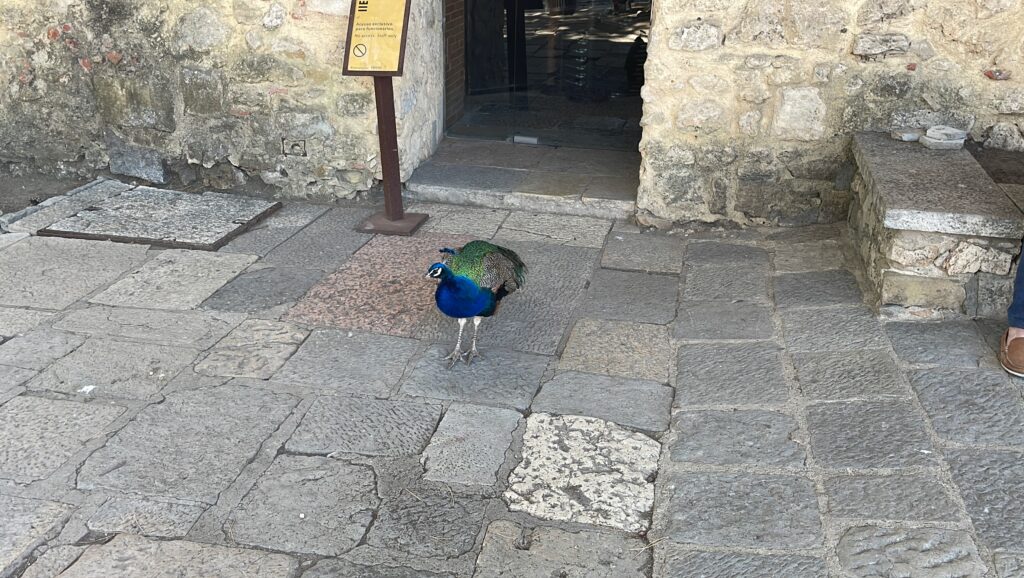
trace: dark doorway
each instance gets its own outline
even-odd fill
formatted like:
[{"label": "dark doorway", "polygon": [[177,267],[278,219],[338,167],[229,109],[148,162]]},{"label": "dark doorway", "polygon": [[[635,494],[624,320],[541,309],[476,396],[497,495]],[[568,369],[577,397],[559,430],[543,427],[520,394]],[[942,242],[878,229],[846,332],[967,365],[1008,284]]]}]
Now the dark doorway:
[{"label": "dark doorway", "polygon": [[[650,0],[449,0],[447,12],[464,11],[458,21],[448,20],[448,134],[454,136],[494,139],[530,144],[637,151],[641,133],[642,102],[640,96],[650,20]],[[456,28],[461,24],[464,34],[460,40]]]}]

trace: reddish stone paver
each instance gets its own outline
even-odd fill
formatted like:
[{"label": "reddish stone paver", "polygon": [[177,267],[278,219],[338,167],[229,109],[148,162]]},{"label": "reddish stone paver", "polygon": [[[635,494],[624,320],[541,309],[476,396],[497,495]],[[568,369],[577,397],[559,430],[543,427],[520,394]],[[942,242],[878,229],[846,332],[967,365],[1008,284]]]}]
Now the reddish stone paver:
[{"label": "reddish stone paver", "polygon": [[397,336],[412,336],[418,324],[434,307],[433,298],[434,284],[424,277],[429,265],[441,259],[440,248],[460,246],[473,239],[467,236],[436,234],[420,234],[413,237],[393,237],[377,236],[355,253],[347,263],[312,288],[287,315],[285,319],[315,325],[367,331]]}]

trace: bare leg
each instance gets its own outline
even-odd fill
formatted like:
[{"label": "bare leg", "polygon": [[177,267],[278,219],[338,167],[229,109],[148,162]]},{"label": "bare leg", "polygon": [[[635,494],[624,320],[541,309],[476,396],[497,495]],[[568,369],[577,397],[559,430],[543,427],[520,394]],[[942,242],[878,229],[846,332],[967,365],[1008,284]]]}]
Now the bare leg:
[{"label": "bare leg", "polygon": [[464,329],[467,322],[467,318],[458,318],[459,327],[459,331],[456,345],[451,354],[444,358],[447,361],[451,361],[448,365],[448,369],[451,369],[457,361],[463,357],[461,349],[462,338]]},{"label": "bare leg", "polygon": [[474,330],[474,334],[472,340],[471,348],[467,353],[465,361],[468,365],[475,358],[483,358],[476,346],[479,326],[483,319],[484,318],[478,316],[473,318]]}]

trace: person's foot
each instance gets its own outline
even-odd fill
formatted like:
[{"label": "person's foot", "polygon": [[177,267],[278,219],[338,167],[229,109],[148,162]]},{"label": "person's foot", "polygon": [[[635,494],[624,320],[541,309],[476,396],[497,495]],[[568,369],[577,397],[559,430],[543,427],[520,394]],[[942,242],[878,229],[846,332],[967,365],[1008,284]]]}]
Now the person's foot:
[{"label": "person's foot", "polygon": [[1024,377],[1024,328],[1019,328],[1011,327],[1004,334],[1002,338],[998,357],[1001,365],[1009,374],[1019,377]]}]

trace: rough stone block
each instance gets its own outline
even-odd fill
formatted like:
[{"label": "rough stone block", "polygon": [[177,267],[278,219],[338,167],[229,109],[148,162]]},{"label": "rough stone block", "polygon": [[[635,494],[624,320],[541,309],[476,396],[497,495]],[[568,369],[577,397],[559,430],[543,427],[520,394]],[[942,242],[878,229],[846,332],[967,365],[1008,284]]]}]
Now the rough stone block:
[{"label": "rough stone block", "polygon": [[760,266],[767,267],[769,263],[769,256],[766,250],[748,245],[714,242],[693,242],[686,247],[685,262],[689,265],[718,265],[735,264],[753,267]]},{"label": "rough stone block", "polygon": [[60,575],[64,578],[92,578],[98,576],[142,576],[146,575],[203,576],[246,576],[252,578],[274,578],[290,575],[298,570],[298,562],[287,556],[260,551],[180,541],[158,541],[130,535],[122,534],[108,542],[91,546],[83,554],[68,570]]},{"label": "rough stone block", "polygon": [[370,396],[386,396],[399,381],[409,361],[418,348],[418,343],[410,339],[365,333],[352,334],[333,330],[319,330],[313,332],[300,348],[274,376],[275,381],[305,385],[341,392],[354,393]]},{"label": "rough stone block", "polygon": [[369,467],[352,465],[329,458],[279,455],[226,521],[225,530],[234,542],[277,550],[327,556],[336,556],[349,550],[359,542],[373,519],[379,500],[376,494],[374,473]]},{"label": "rough stone block", "polygon": [[703,51],[721,47],[723,34],[719,26],[699,19],[687,23],[677,28],[669,39],[668,47],[673,50],[696,51]]},{"label": "rough stone block", "polygon": [[909,475],[885,476],[865,476],[855,475],[828,479],[825,483],[825,491],[828,496],[829,512],[836,517],[880,520],[957,521],[961,517],[956,503],[939,480],[930,477]]},{"label": "rough stone block", "polygon": [[671,350],[667,329],[662,326],[634,323],[582,319],[575,325],[559,364],[560,369],[651,380],[667,383],[671,364]]},{"label": "rough stone block", "polygon": [[815,87],[784,88],[781,94],[782,98],[776,111],[772,128],[774,136],[780,138],[788,140],[809,141],[820,140],[825,134],[826,127],[824,123],[827,111],[827,107],[820,94],[820,90]]},{"label": "rough stone block", "polygon": [[898,357],[904,362],[912,364],[963,367],[977,367],[981,360],[992,355],[974,323],[970,321],[953,320],[940,322],[892,322],[885,325],[886,332]]},{"label": "rough stone block", "polygon": [[962,149],[965,142],[963,139],[955,140],[950,140],[934,138],[928,135],[923,135],[919,138],[919,142],[927,149],[945,151]]},{"label": "rough stone block", "polygon": [[625,427],[651,432],[661,432],[668,428],[673,389],[655,382],[589,374],[571,371],[558,374],[545,384],[531,406],[531,411],[552,414],[590,416],[613,422]]},{"label": "rough stone block", "polygon": [[944,452],[950,465],[953,481],[959,488],[968,512],[983,544],[989,548],[1016,551],[1024,551],[1024,503],[1018,498],[1024,494],[1024,453],[1016,451],[951,450]]},{"label": "rough stone block", "polygon": [[674,326],[673,336],[678,339],[693,340],[760,340],[771,339],[774,334],[774,326],[771,316],[771,308],[767,305],[740,302],[736,303],[717,301],[683,301],[679,305]]},{"label": "rough stone block", "polygon": [[677,577],[698,576],[706,578],[736,578],[758,576],[784,576],[790,578],[818,578],[827,575],[825,562],[819,558],[791,555],[775,555],[741,554],[726,552],[701,552],[682,549],[677,545],[669,543],[659,543],[656,548],[655,576]]},{"label": "rough stone block", "polygon": [[288,416],[297,402],[296,398],[263,390],[226,385],[216,388],[177,392],[167,395],[163,403],[148,406],[90,457],[80,470],[77,480],[78,488],[89,490],[101,488],[144,495],[175,498],[213,504],[224,489],[236,478],[264,441]]},{"label": "rough stone block", "polygon": [[126,533],[165,538],[176,538],[185,536],[205,510],[198,505],[156,501],[144,499],[115,497],[103,504],[88,520],[87,525],[91,531],[110,533]]},{"label": "rough stone block", "polygon": [[36,547],[52,534],[59,531],[59,526],[72,510],[71,506],[57,502],[0,495],[0,511],[5,512],[0,522],[0,571],[13,570],[18,562],[28,557]]},{"label": "rough stone block", "polygon": [[601,248],[612,223],[605,220],[574,216],[553,215],[541,213],[512,212],[494,236],[495,243],[514,241],[528,241],[593,248]]},{"label": "rough stone block", "polygon": [[781,350],[775,343],[751,343],[747,344],[706,344],[684,345],[679,348],[676,387],[677,391],[676,404],[681,407],[688,405],[740,405],[784,403],[788,400],[788,390],[783,371]]},{"label": "rough stone block", "polygon": [[717,465],[753,464],[786,467],[802,467],[805,461],[804,449],[792,439],[799,425],[792,417],[781,413],[755,410],[751,411],[683,411],[675,414],[672,432],[673,441],[669,447],[672,461]]},{"label": "rough stone block", "polygon": [[207,349],[224,337],[244,319],[243,315],[229,313],[186,311],[169,311],[95,306],[70,312],[54,324],[54,328],[72,332],[116,338],[126,341],[186,346],[198,349]]},{"label": "rough stone block", "polygon": [[605,268],[661,273],[679,273],[682,266],[684,247],[681,241],[675,238],[654,233],[632,234],[612,234],[605,245],[600,265]]},{"label": "rough stone block", "polygon": [[660,444],[642,434],[632,433],[603,420],[576,416],[554,416],[535,412],[527,419],[527,429],[524,435],[523,460],[510,475],[509,488],[504,494],[511,510],[524,512],[542,519],[594,524],[616,528],[629,532],[641,532],[648,528],[654,496],[654,485],[647,480],[656,472]]},{"label": "rough stone block", "polygon": [[809,353],[795,353],[793,358],[801,391],[805,397],[815,400],[836,400],[883,396],[908,397],[910,393],[902,383],[899,372],[889,353],[884,350],[866,350],[862,351]]},{"label": "rough stone block", "polygon": [[436,558],[451,558],[463,555],[472,550],[483,524],[485,504],[477,497],[464,497],[453,493],[449,488],[423,485],[411,487],[382,502],[376,519],[366,538],[366,542],[372,546],[392,549],[415,557]]},{"label": "rough stone block", "polygon": [[822,310],[786,310],[781,313],[786,343],[789,349],[795,352],[833,351],[843,351],[885,348],[887,344],[884,332],[880,323],[868,309],[863,307],[839,307],[829,309],[827,331],[822,318]]},{"label": "rough stone block", "polygon": [[581,314],[587,317],[621,321],[632,321],[644,323],[666,324],[672,321],[675,316],[676,302],[679,290],[679,280],[673,276],[659,275],[603,269],[598,269],[595,273],[581,309]]},{"label": "rough stone block", "polygon": [[811,453],[820,466],[832,468],[879,468],[935,465],[937,457],[927,434],[924,417],[916,413],[908,402],[859,401],[843,403],[816,404],[808,407],[807,414]]},{"label": "rough stone block", "polygon": [[938,435],[946,440],[962,444],[979,444],[1024,446],[1024,401],[1017,389],[1002,370],[964,370],[943,368],[914,372],[909,375],[910,382]]},{"label": "rough stone block", "polygon": [[909,39],[905,34],[897,33],[862,33],[857,36],[852,50],[852,54],[867,58],[874,58],[905,54],[909,51],[911,43]]},{"label": "rough stone block", "polygon": [[963,312],[967,293],[965,287],[961,282],[953,278],[940,278],[901,274],[893,271],[883,271],[882,276],[882,282],[880,292],[880,300],[882,305],[892,304],[905,306],[947,310],[958,312]]},{"label": "rough stone block", "polygon": [[776,271],[782,273],[789,273],[838,269],[843,269],[845,260],[840,242],[832,240],[814,242],[781,244],[775,248],[774,266]]},{"label": "rough stone block", "polygon": [[5,448],[0,454],[0,477],[27,482],[44,479],[55,471],[90,440],[103,434],[111,423],[125,411],[122,407],[20,396],[0,406],[0,447]]},{"label": "rough stone block", "polygon": [[695,472],[691,473],[671,472],[659,476],[659,503],[655,517],[658,534],[678,543],[706,546],[783,549],[812,548],[821,544],[821,525],[813,483],[808,478],[792,476],[758,475]]},{"label": "rough stone block", "polygon": [[520,578],[547,578],[551,576],[606,578],[640,578],[646,576],[644,569],[647,563],[647,556],[639,556],[634,553],[643,549],[643,543],[638,539],[625,536],[588,531],[571,532],[556,528],[540,527],[528,529],[513,522],[499,520],[491,522],[486,533],[474,576],[478,578],[495,578],[509,576]]},{"label": "rough stone block", "polygon": [[56,361],[71,353],[86,341],[78,335],[42,328],[10,340],[0,345],[0,364],[31,370],[43,370]]},{"label": "rough stone block", "polygon": [[219,342],[195,368],[198,373],[214,376],[247,377],[258,379],[268,379],[278,370],[295,351],[308,334],[306,330],[292,324],[273,321],[252,319],[245,321]]},{"label": "rough stone block", "polygon": [[862,303],[862,296],[856,280],[847,270],[832,270],[778,275],[774,278],[775,290],[775,297],[778,307],[822,307],[836,305],[850,305]]},{"label": "rough stone block", "polygon": [[768,290],[769,272],[767,267],[751,266],[744,264],[729,264],[727,265],[688,265],[685,270],[685,277],[682,295],[683,299],[694,301],[708,300],[768,302]]},{"label": "rough stone block", "polygon": [[512,410],[456,403],[450,406],[423,454],[426,471],[424,479],[441,482],[480,486],[492,486],[497,480],[497,472],[506,459],[506,453],[512,443],[512,435],[522,415]]},{"label": "rough stone block", "polygon": [[160,151],[152,148],[141,146],[124,141],[109,131],[106,137],[106,150],[109,157],[109,169],[112,174],[138,178],[156,184],[166,184],[169,180],[169,175],[164,164],[163,157]]},{"label": "rough stone block", "polygon": [[32,237],[0,251],[0,271],[18,271],[18,275],[6,275],[0,278],[0,305],[61,310],[113,281],[145,259],[146,247],[79,240]]},{"label": "rough stone block", "polygon": [[935,125],[927,129],[926,134],[929,137],[933,139],[948,141],[963,141],[968,135],[968,131],[963,130],[956,128],[943,125]]},{"label": "rough stone block", "polygon": [[862,577],[899,574],[903,575],[962,576],[984,577],[987,570],[970,535],[962,531],[928,528],[886,528],[874,526],[859,526],[848,529],[840,538],[836,547],[841,566],[848,575]]},{"label": "rough stone block", "polygon": [[340,397],[318,397],[307,412],[297,429],[285,445],[288,450],[306,454],[354,453],[367,455],[388,456],[416,455],[423,450],[434,431],[441,416],[441,405]]}]

